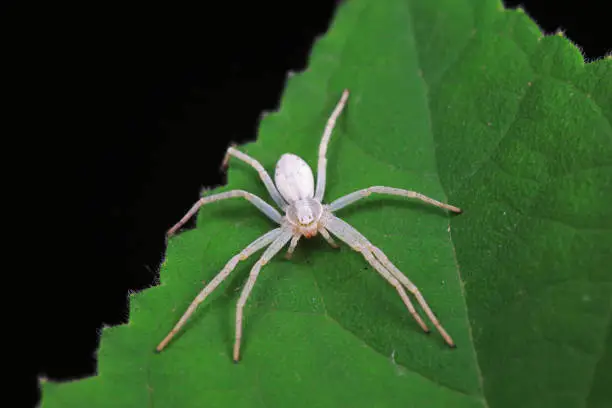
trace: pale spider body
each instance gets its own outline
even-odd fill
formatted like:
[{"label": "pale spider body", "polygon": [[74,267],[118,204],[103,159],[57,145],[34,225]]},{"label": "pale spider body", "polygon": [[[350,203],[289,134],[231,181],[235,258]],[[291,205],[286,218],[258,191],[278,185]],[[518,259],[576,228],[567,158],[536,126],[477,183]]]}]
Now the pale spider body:
[{"label": "pale spider body", "polygon": [[275,183],[282,197],[287,203],[285,219],[293,226],[294,233],[302,235],[308,238],[312,237],[316,235],[320,226],[319,222],[323,213],[323,205],[318,201],[314,199],[314,180],[313,173],[310,167],[303,159],[296,155],[290,153],[286,153],[281,156],[276,166],[275,175]]},{"label": "pale spider body", "polygon": [[382,251],[371,243],[355,228],[336,216],[335,212],[373,193],[415,198],[435,206],[457,213],[462,212],[459,208],[440,202],[416,192],[392,187],[375,186],[356,191],[339,198],[327,205],[322,204],[326,181],[327,148],[333,128],[348,98],[349,93],[346,89],[327,123],[319,148],[316,186],[311,167],[299,156],[289,153],[283,154],[277,163],[273,181],[258,161],[233,147],[229,147],[224,161],[224,167],[231,156],[239,159],[253,167],[258,173],[271,197],[280,209],[284,211],[284,216],[258,196],[242,190],[234,190],[203,197],[188,211],[183,218],[168,231],[168,235],[172,235],[205,204],[229,198],[242,197],[250,202],[279,226],[258,238],[227,262],[225,266],[205,287],[196,297],[168,335],[157,345],[157,352],[161,351],[181,328],[200,303],[225,280],[240,261],[244,260],[257,251],[266,248],[263,254],[253,267],[243,288],[236,308],[236,330],[233,357],[234,361],[239,361],[242,332],[243,309],[262,267],[288,243],[287,259],[291,256],[301,237],[311,238],[319,233],[332,247],[338,247],[330,233],[338,238],[363,255],[367,262],[390,284],[394,287],[413,318],[425,332],[430,332],[425,323],[417,312],[405,290],[409,291],[449,346],[454,347],[454,342],[439,322],[417,287],[392,263]]}]

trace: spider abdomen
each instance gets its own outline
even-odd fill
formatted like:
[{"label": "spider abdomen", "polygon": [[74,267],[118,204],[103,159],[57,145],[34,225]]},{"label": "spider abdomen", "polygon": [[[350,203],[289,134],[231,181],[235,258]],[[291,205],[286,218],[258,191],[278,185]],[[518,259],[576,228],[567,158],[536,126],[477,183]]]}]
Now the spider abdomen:
[{"label": "spider abdomen", "polygon": [[285,200],[291,203],[314,196],[314,180],[313,173],[309,165],[301,158],[295,154],[287,153],[282,155],[277,163],[275,171],[275,183],[280,193]]}]

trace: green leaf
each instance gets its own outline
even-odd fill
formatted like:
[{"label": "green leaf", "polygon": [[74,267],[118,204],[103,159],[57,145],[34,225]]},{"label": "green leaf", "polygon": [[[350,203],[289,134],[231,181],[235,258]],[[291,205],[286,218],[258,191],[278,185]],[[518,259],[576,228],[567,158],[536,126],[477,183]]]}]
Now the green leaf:
[{"label": "green leaf", "polygon": [[[130,324],[104,330],[99,353],[99,376],[67,384],[44,383],[43,407],[383,407],[612,407],[612,299],[612,210],[612,68],[610,57],[585,65],[579,51],[562,36],[544,36],[524,12],[504,10],[498,1],[486,0],[459,3],[453,0],[385,1],[352,0],[341,7],[328,34],[315,45],[307,72],[290,78],[279,112],[264,118],[257,142],[240,147],[271,170],[280,155],[288,151],[302,156],[314,167],[319,139],[326,120],[344,88],[352,90],[348,108],[338,122],[329,150],[327,202],[367,185],[386,185],[415,190],[465,209],[457,218],[420,203],[374,196],[337,213],[375,243],[418,286],[459,347],[450,350],[436,333],[424,335],[406,311],[397,294],[354,250],[333,250],[322,239],[302,240],[291,262],[279,256],[264,267],[247,306],[241,363],[232,364],[235,302],[254,260],[243,262],[199,310],[162,354],[152,352],[198,292],[234,254],[274,225],[244,200],[230,200],[205,207],[198,214],[198,228],[171,238],[159,286],[131,296]],[[242,188],[269,200],[256,172],[238,160],[231,162],[228,185],[217,191]]]}]

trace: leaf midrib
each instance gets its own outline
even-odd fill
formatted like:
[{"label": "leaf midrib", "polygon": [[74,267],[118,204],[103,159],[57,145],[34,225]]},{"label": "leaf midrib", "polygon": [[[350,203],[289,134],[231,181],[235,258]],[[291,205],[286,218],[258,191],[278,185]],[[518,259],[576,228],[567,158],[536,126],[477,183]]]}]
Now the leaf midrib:
[{"label": "leaf midrib", "polygon": [[[449,216],[448,223],[448,235],[452,250],[455,267],[461,292],[470,342],[473,353],[477,376],[480,387],[482,403],[484,408],[488,408],[489,406],[486,396],[482,371],[479,361],[469,317],[469,310],[466,300],[466,293],[464,287],[459,264],[456,254],[456,247],[452,236],[451,219]],[[432,123],[432,115],[429,101],[430,89],[425,79],[425,75],[421,75],[420,80],[423,85],[425,93],[425,101],[426,116],[429,136],[431,140],[434,151],[434,158],[437,167],[437,152]],[[419,59],[419,45],[414,30],[414,21],[409,4],[405,4],[406,10],[409,17],[410,31],[409,35],[417,52],[415,53],[416,65],[422,69]],[[441,190],[445,193],[447,203],[448,201],[448,194],[446,194],[444,187],[439,179],[439,165],[436,173]],[[465,44],[464,48],[461,52],[457,53],[457,58],[461,55],[471,41],[473,35]],[[438,78],[442,78],[447,70],[456,61],[452,61],[444,70]]]}]

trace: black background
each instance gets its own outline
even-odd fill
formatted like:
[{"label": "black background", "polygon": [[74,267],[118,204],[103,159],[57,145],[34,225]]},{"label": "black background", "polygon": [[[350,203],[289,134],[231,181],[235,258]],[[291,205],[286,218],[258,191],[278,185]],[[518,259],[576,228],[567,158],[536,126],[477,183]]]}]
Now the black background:
[{"label": "black background", "polygon": [[[15,317],[22,323],[11,330],[18,361],[12,379],[27,379],[27,390],[15,387],[14,406],[33,406],[39,398],[37,374],[56,381],[79,378],[95,374],[99,327],[127,322],[127,292],[141,290],[155,283],[165,244],[165,231],[184,214],[198,196],[202,186],[214,187],[225,182],[219,166],[228,143],[254,141],[260,113],[276,109],[288,71],[304,70],[313,40],[328,29],[336,1],[297,3],[280,7],[261,2],[235,3],[182,10],[170,5],[126,11],[124,7],[88,4],[86,9],[57,5],[21,11],[7,38],[15,71],[8,78],[16,91],[6,115],[16,123],[13,133],[24,147],[25,158],[6,175],[29,197],[15,221],[30,223],[23,240],[12,239],[26,254],[19,258],[19,287],[4,284],[6,297],[15,296],[5,311],[5,323]],[[604,22],[604,2],[522,1],[527,12],[547,34],[561,28],[569,39],[580,46],[587,60],[601,58],[612,46],[609,22]],[[506,1],[508,7],[516,7],[520,2]]]}]

